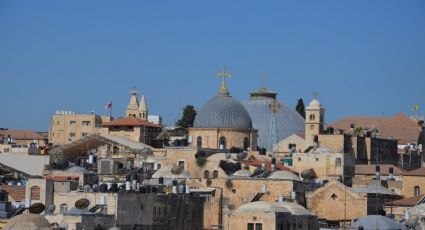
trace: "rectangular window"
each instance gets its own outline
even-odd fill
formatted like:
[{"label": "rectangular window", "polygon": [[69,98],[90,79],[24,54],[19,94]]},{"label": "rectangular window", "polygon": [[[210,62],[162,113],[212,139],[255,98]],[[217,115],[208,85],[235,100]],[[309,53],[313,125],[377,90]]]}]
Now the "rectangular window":
[{"label": "rectangular window", "polygon": [[301,162],[301,158],[299,156],[298,161],[299,162]]},{"label": "rectangular window", "polygon": [[262,223],[256,223],[256,229],[254,230],[262,230]]},{"label": "rectangular window", "polygon": [[76,124],[76,121],[70,121],[70,125],[73,126]]},{"label": "rectangular window", "polygon": [[341,167],[341,158],[336,158],[336,162],[335,163],[336,167]]},{"label": "rectangular window", "polygon": [[228,207],[229,203],[229,198],[223,198],[222,201],[222,207]]},{"label": "rectangular window", "polygon": [[58,121],[57,120],[56,125],[60,125],[60,121]]},{"label": "rectangular window", "polygon": [[184,168],[184,163],[186,162],[182,161],[178,161],[178,165]]},{"label": "rectangular window", "polygon": [[88,133],[82,133],[82,137],[84,138],[84,137],[88,136]]},{"label": "rectangular window", "polygon": [[77,135],[74,133],[69,133],[69,137],[75,137]]},{"label": "rectangular window", "polygon": [[247,230],[254,230],[254,224],[252,223],[248,223],[247,226]]},{"label": "rectangular window", "polygon": [[85,126],[89,126],[90,125],[90,121],[82,121],[82,125]]},{"label": "rectangular window", "polygon": [[316,158],[316,162],[319,162],[319,158]]}]

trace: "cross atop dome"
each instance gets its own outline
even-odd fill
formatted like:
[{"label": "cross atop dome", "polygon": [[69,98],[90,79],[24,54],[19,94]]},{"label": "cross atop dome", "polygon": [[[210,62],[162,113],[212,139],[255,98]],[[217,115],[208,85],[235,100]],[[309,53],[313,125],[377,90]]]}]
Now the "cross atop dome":
[{"label": "cross atop dome", "polygon": [[225,82],[225,78],[230,78],[232,77],[231,73],[227,72],[226,66],[224,66],[222,72],[218,73],[216,76],[220,78],[222,78],[221,85],[219,91],[219,95],[223,95],[227,96],[229,95],[229,91],[228,90]]}]

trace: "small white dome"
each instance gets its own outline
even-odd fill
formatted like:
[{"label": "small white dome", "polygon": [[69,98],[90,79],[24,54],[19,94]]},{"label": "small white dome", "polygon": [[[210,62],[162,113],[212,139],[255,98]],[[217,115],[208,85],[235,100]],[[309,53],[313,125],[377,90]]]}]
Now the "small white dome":
[{"label": "small white dome", "polygon": [[237,213],[243,213],[252,212],[259,213],[257,212],[264,213],[268,213],[273,212],[271,213],[280,212],[289,212],[286,208],[278,204],[279,203],[264,201],[257,201],[255,202],[251,202],[243,205],[238,208]]},{"label": "small white dome", "polygon": [[270,179],[281,180],[288,180],[297,181],[301,181],[299,177],[291,172],[285,171],[281,170],[283,171],[276,171],[269,175],[271,176],[267,177]]},{"label": "small white dome", "polygon": [[309,109],[317,109],[321,108],[321,104],[317,99],[313,99],[310,103],[308,107],[306,108]]},{"label": "small white dome", "polygon": [[251,171],[245,170],[240,170],[236,171],[234,174],[233,172],[233,176],[244,177],[250,177],[253,173]]}]

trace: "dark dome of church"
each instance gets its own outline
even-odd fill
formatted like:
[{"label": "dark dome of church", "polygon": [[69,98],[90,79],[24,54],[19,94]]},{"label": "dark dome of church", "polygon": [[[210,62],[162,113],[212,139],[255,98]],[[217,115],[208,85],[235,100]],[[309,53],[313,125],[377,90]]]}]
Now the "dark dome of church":
[{"label": "dark dome of church", "polygon": [[[248,112],[252,120],[253,129],[258,129],[258,134],[257,145],[260,147],[264,147],[269,150],[271,150],[274,141],[270,139],[273,130],[277,142],[278,142],[294,134],[304,133],[305,131],[304,119],[300,114],[286,105],[276,99],[277,93],[269,91],[263,88],[259,91],[251,93],[251,99],[243,102],[242,103]],[[274,100],[276,100],[276,108],[274,129],[271,121],[273,116],[271,106]]]},{"label": "dark dome of church", "polygon": [[252,122],[249,114],[243,105],[231,96],[220,94],[207,101],[204,105],[198,112],[195,118],[194,123],[194,128],[222,128],[245,129],[252,129]]}]

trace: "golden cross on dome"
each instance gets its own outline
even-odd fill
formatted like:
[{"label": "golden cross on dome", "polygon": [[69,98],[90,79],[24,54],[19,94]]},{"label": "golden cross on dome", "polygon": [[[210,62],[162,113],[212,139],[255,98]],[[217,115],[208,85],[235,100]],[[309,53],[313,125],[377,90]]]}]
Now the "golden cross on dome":
[{"label": "golden cross on dome", "polygon": [[318,93],[319,92],[315,91],[313,93],[313,98],[316,99],[317,99],[318,95]]},{"label": "golden cross on dome", "polygon": [[222,72],[218,73],[216,76],[220,78],[222,78],[221,86],[219,90],[219,94],[224,95],[229,95],[229,93],[225,82],[225,78],[230,78],[232,77],[231,73],[227,72],[226,66],[224,66]]}]

